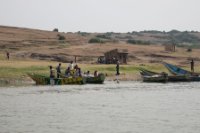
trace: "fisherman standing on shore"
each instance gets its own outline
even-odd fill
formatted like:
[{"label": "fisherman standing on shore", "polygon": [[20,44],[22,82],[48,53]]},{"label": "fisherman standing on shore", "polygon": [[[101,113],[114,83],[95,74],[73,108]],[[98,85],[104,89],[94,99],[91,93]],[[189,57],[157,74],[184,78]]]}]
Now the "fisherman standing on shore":
[{"label": "fisherman standing on shore", "polygon": [[194,73],[194,60],[192,59],[190,63],[191,65],[191,72]]},{"label": "fisherman standing on shore", "polygon": [[59,64],[56,68],[57,74],[57,78],[60,78],[61,72],[61,63],[59,63]]},{"label": "fisherman standing on shore", "polygon": [[120,75],[119,68],[119,61],[117,59],[116,68],[116,79],[118,84],[119,82],[118,76]]},{"label": "fisherman standing on shore", "polygon": [[10,57],[10,55],[8,51],[7,51],[6,50],[6,54],[8,61]]}]

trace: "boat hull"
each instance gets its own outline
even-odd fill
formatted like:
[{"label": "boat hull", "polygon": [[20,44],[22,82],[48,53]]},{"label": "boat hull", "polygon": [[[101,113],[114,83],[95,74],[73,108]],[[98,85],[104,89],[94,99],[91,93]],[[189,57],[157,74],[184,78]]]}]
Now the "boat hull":
[{"label": "boat hull", "polygon": [[145,69],[141,69],[140,72],[140,73],[142,77],[144,82],[185,82],[196,81],[200,81],[200,77],[198,76],[181,75],[162,75],[165,73],[158,73],[150,71]]},{"label": "boat hull", "polygon": [[159,82],[164,83],[168,81],[168,78],[166,76],[158,75],[154,76],[156,75],[152,76],[143,76],[142,79],[143,77],[143,82]]},{"label": "boat hull", "polygon": [[170,78],[168,78],[172,81],[200,81],[200,77],[199,73],[193,73],[189,71],[183,69],[179,67],[168,63],[164,63],[165,66],[169,71],[171,73],[175,76]]},{"label": "boat hull", "polygon": [[189,79],[190,77],[190,81],[200,81],[200,76],[190,76]]},{"label": "boat hull", "polygon": [[86,83],[91,84],[103,84],[105,79],[105,75],[104,74],[100,74],[96,77],[86,77]]},{"label": "boat hull", "polygon": [[191,81],[190,77],[186,75],[170,75],[172,76],[168,76],[168,82],[187,82]]},{"label": "boat hull", "polygon": [[62,78],[58,78],[50,79],[49,77],[35,74],[27,74],[35,81],[36,85],[52,85],[51,81],[49,80],[53,80],[53,85],[62,85],[75,84],[79,85],[84,84],[86,83],[86,79],[83,77],[76,77]]}]

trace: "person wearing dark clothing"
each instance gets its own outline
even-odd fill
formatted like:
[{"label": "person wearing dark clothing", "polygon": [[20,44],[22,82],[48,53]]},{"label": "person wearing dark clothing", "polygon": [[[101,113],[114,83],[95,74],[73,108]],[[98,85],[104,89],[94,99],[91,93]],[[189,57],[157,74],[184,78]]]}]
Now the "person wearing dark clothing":
[{"label": "person wearing dark clothing", "polygon": [[96,69],[94,72],[94,77],[98,77],[98,71]]},{"label": "person wearing dark clothing", "polygon": [[120,75],[119,70],[119,61],[117,61],[116,68],[116,75]]},{"label": "person wearing dark clothing", "polygon": [[81,67],[80,69],[79,66],[76,70],[76,76],[78,77],[82,77]]},{"label": "person wearing dark clothing", "polygon": [[70,67],[68,67],[65,71],[65,77],[69,77],[70,75]]},{"label": "person wearing dark clothing", "polygon": [[57,78],[60,78],[61,72],[61,63],[59,63],[59,64],[56,68],[57,74]]},{"label": "person wearing dark clothing", "polygon": [[9,60],[10,56],[9,52],[6,52],[7,59]]},{"label": "person wearing dark clothing", "polygon": [[119,82],[118,76],[120,75],[119,68],[119,61],[117,61],[116,66],[116,80],[118,84]]},{"label": "person wearing dark clothing", "polygon": [[194,72],[194,60],[192,59],[190,63],[191,63],[191,72]]}]

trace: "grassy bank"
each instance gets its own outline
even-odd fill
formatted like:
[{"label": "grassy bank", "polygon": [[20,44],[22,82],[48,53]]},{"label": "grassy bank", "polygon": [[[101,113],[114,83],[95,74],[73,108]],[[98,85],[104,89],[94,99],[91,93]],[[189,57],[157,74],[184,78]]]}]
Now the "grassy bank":
[{"label": "grassy bank", "polygon": [[[32,61],[12,60],[8,61],[4,60],[3,62],[1,59],[0,64],[0,78],[3,79],[28,79],[26,72],[27,73],[36,73],[45,75],[49,75],[49,67],[47,67],[51,65],[55,68],[56,67],[58,63],[57,62],[37,61]],[[108,78],[106,79],[112,80],[112,79],[115,74],[115,65],[106,65],[82,64],[78,64],[82,69],[83,72],[85,72],[89,70],[92,74],[96,69],[99,73],[100,72],[107,74]],[[139,75],[138,68],[142,66],[138,65],[120,65],[120,71],[121,75],[120,77],[125,80],[134,80],[140,78],[138,77]],[[146,68],[150,70],[158,71],[165,71],[162,65],[146,65],[141,67]],[[62,72],[64,72],[68,64],[66,63],[62,63]]]},{"label": "grassy bank", "polygon": [[[16,59],[6,60],[1,54],[0,59],[0,80],[2,81],[6,80],[7,81],[11,81],[16,80],[21,81],[25,80],[29,81],[31,80],[27,75],[27,73],[36,73],[44,75],[49,75],[49,66],[51,65],[55,68],[58,64],[58,62],[48,61],[35,60],[27,59]],[[155,63],[151,63],[147,64],[140,64],[124,65],[120,65],[120,79],[123,80],[140,80],[140,75],[138,69],[142,67],[142,68],[146,68],[146,69],[158,72],[164,72],[162,71],[168,72],[165,67],[161,64]],[[115,79],[115,65],[111,65],[91,64],[78,64],[81,68],[83,73],[89,70],[92,74],[96,69],[98,72],[105,73],[107,76],[106,80],[111,80]],[[62,72],[64,73],[65,70],[68,65],[68,63],[62,63]],[[189,71],[189,68],[185,68],[188,69]],[[196,70],[198,69],[197,67]]]},{"label": "grassy bank", "polygon": [[[47,67],[51,65],[55,68],[58,64],[58,62],[47,61],[33,60],[29,60],[15,59],[7,60],[4,59],[0,60],[0,78],[15,79],[23,79],[27,78],[26,72],[27,73],[37,73],[45,75],[49,75],[49,67]],[[83,72],[85,72],[89,70],[92,74],[96,69],[99,72],[105,73],[109,76],[114,76],[115,74],[115,65],[108,65],[90,64],[78,64],[82,69]],[[142,66],[140,66],[139,64],[137,65],[120,65],[120,71],[121,75],[129,76],[131,75],[135,75],[139,74],[138,72],[138,68]],[[147,65],[143,66],[142,67],[152,70],[163,70],[163,69],[162,65],[154,65],[150,64],[152,65]],[[68,63],[62,63],[62,71],[63,73],[68,65]]]}]

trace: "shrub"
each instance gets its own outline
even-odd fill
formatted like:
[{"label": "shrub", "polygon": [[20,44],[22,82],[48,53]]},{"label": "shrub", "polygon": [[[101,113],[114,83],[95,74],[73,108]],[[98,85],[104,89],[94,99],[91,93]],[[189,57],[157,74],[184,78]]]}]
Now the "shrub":
[{"label": "shrub", "polygon": [[104,41],[99,38],[93,38],[89,40],[89,43],[104,43]]},{"label": "shrub", "polygon": [[192,52],[192,50],[193,49],[189,48],[188,47],[187,52]]},{"label": "shrub", "polygon": [[135,44],[148,45],[150,45],[150,42],[149,41],[145,41],[139,40],[130,39],[126,41],[128,42],[126,43]]},{"label": "shrub", "polygon": [[65,37],[62,35],[58,34],[57,37],[58,35],[58,40],[65,40]]},{"label": "shrub", "polygon": [[82,36],[86,36],[90,35],[90,33],[78,31],[77,34],[81,35]]},{"label": "shrub", "polygon": [[100,35],[96,35],[97,38],[110,39],[111,39],[110,35],[104,34]]},{"label": "shrub", "polygon": [[134,44],[136,44],[136,40],[131,40],[133,39],[129,40],[128,39],[127,43]]},{"label": "shrub", "polygon": [[53,31],[54,32],[58,32],[59,31],[58,28],[54,28]]}]

